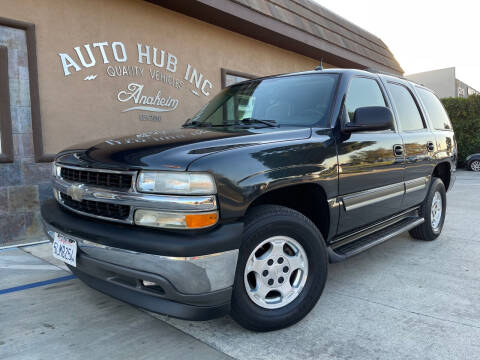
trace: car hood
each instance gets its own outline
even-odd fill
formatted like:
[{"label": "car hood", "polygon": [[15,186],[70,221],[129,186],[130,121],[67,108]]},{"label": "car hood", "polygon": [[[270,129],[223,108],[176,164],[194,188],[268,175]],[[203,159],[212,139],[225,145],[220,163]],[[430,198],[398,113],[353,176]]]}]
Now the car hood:
[{"label": "car hood", "polygon": [[174,130],[157,130],[113,139],[109,139],[76,145],[61,152],[57,158],[57,162],[76,166],[125,170],[130,169],[174,170],[186,170],[190,163],[201,157],[220,151],[227,151],[235,148],[267,143],[303,139],[311,137],[311,129],[294,127],[262,128],[231,128],[186,128]]}]

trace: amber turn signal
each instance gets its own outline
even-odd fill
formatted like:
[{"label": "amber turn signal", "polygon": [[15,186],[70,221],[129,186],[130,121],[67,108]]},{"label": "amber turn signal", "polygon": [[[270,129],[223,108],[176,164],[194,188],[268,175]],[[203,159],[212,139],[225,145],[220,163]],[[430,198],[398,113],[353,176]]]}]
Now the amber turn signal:
[{"label": "amber turn signal", "polygon": [[191,229],[195,229],[208,227],[213,225],[217,222],[218,218],[218,216],[216,212],[211,213],[195,214],[190,214],[185,216],[186,224],[187,228]]},{"label": "amber turn signal", "polygon": [[199,229],[211,226],[217,223],[218,219],[218,212],[200,213],[192,213],[170,212],[142,209],[136,210],[134,218],[135,224],[145,226],[176,229]]}]

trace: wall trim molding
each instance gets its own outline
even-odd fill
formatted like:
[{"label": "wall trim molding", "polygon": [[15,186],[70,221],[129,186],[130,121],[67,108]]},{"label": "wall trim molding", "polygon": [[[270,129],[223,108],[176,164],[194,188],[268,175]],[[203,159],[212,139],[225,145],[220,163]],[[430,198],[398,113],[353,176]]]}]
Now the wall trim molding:
[{"label": "wall trim molding", "polygon": [[10,104],[9,84],[8,67],[8,50],[6,46],[0,46],[0,130],[1,140],[0,159],[0,163],[10,163],[14,161],[13,150],[13,141],[12,128]]},{"label": "wall trim molding", "polygon": [[53,160],[54,154],[44,154],[41,120],[40,103],[38,80],[37,54],[36,41],[35,24],[7,18],[0,17],[0,25],[25,30],[26,38],[29,77],[30,99],[31,105],[32,129],[33,138],[34,154],[35,162],[49,162]]},{"label": "wall trim molding", "polygon": [[[261,11],[252,6],[247,5],[249,1],[227,0],[144,0],[151,3],[197,19],[246,36],[317,60],[340,67],[361,69],[372,68],[395,74],[401,75],[403,71],[392,55],[391,58],[379,55],[387,61],[382,61],[377,58],[365,53],[378,54],[365,46],[361,46],[354,42],[356,46],[345,46],[342,41],[333,41],[331,37],[326,37],[308,30],[308,26],[300,23],[305,19],[292,11],[300,25],[297,26],[288,22],[272,13]],[[257,3],[279,7],[278,2],[259,0],[251,0],[250,3]],[[357,28],[359,27],[343,19],[346,25]],[[346,37],[340,36],[343,40],[353,42]],[[337,16],[337,21],[342,18]],[[311,19],[307,22],[313,23]],[[334,32],[331,28],[327,30]],[[298,5],[297,1],[293,2]]]},{"label": "wall trim molding", "polygon": [[245,78],[252,79],[259,78],[260,76],[250,74],[232,70],[221,68],[221,87],[223,90],[226,86],[226,78],[227,74],[230,75],[237,76]]}]

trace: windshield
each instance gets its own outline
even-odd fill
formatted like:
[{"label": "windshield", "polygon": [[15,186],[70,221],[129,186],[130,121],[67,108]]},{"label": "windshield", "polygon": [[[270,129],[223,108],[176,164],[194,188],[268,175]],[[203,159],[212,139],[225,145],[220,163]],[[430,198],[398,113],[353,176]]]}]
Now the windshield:
[{"label": "windshield", "polygon": [[274,126],[278,125],[299,126],[310,126],[317,123],[321,126],[326,125],[338,75],[334,74],[311,74],[307,75],[298,75],[250,81],[229,87],[222,91],[200,110],[187,124],[193,126],[223,126],[252,124],[256,126]]}]

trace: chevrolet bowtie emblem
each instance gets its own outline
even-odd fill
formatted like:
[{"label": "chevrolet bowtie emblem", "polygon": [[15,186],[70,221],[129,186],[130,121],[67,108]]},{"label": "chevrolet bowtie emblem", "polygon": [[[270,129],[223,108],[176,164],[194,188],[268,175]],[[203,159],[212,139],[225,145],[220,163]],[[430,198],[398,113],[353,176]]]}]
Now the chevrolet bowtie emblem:
[{"label": "chevrolet bowtie emblem", "polygon": [[72,185],[67,188],[67,195],[71,197],[74,200],[80,202],[83,200],[83,197],[86,191],[84,188],[84,186],[83,184],[75,185]]}]

